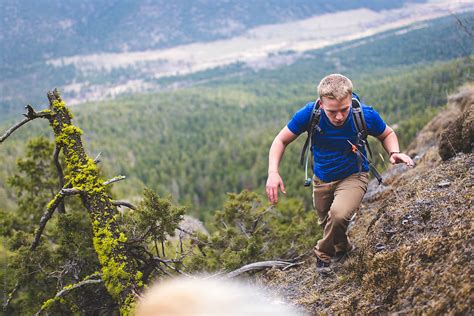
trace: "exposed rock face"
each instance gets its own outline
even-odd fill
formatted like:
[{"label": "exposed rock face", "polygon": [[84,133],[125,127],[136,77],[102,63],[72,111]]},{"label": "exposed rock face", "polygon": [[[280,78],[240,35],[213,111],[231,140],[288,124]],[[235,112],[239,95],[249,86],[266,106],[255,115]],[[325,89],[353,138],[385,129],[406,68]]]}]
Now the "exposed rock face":
[{"label": "exposed rock face", "polygon": [[184,239],[189,239],[190,237],[188,233],[201,233],[207,235],[209,235],[209,233],[202,222],[200,220],[193,217],[189,215],[184,215],[183,219],[180,223],[179,227],[180,228],[175,230],[175,234],[173,237],[169,237],[169,240],[174,241],[181,239],[186,240]]},{"label": "exposed rock face", "polygon": [[449,124],[441,133],[439,141],[439,154],[443,160],[447,160],[460,152],[468,153],[472,152],[473,142],[474,144],[474,85],[467,85],[462,88],[459,93],[449,98],[450,105],[458,108],[461,112],[454,121]]}]

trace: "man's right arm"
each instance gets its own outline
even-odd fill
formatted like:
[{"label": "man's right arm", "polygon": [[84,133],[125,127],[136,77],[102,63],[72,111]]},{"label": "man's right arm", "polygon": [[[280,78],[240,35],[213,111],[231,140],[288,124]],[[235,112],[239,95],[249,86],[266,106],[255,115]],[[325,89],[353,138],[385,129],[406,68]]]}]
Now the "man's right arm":
[{"label": "man's right arm", "polygon": [[290,143],[299,136],[289,130],[286,125],[279,133],[275,138],[271,146],[269,153],[269,158],[268,177],[266,185],[266,190],[267,196],[270,202],[274,204],[278,203],[278,189],[280,189],[283,194],[287,194],[284,187],[283,181],[279,173],[279,165],[286,147]]}]

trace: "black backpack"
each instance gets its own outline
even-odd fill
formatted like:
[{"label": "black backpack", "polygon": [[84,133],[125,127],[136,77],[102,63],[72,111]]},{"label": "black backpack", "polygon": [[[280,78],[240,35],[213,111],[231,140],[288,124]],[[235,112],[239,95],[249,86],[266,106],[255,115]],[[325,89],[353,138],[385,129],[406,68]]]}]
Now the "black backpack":
[{"label": "black backpack", "polygon": [[[372,173],[377,179],[380,185],[382,182],[382,178],[379,173],[368,158],[361,152],[365,145],[372,159],[372,152],[367,140],[368,132],[363,113],[362,107],[359,98],[356,94],[353,94],[352,103],[352,114],[357,132],[357,140],[356,144],[353,144],[348,141],[352,147],[352,151],[357,155],[359,171],[362,170],[363,159],[367,160]],[[305,181],[304,186],[310,186],[311,182],[311,178],[308,175],[308,168],[310,156],[312,162],[312,152],[311,147],[312,141],[312,137],[315,131],[321,132],[321,129],[319,125],[321,113],[319,98],[315,103],[310,118],[310,122],[308,126],[307,133],[308,134],[301,153],[300,163],[302,166],[305,162]]]}]

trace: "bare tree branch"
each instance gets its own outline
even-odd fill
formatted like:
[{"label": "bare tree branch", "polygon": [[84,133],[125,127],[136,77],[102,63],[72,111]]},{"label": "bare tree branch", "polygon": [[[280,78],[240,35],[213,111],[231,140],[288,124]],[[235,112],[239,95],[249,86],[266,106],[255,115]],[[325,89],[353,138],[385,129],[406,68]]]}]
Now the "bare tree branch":
[{"label": "bare tree branch", "polygon": [[99,152],[99,153],[94,160],[94,163],[97,164],[101,162],[100,155],[101,157],[101,152]]},{"label": "bare tree branch", "polygon": [[251,233],[254,233],[258,225],[261,220],[265,215],[266,213],[270,212],[273,208],[273,206],[269,206],[271,207],[266,208],[263,212],[259,214],[257,218],[255,220],[252,227]]},{"label": "bare tree branch", "polygon": [[246,229],[243,224],[239,221],[236,221],[237,226],[240,228],[241,232],[245,235],[247,239],[250,239],[251,238],[249,234],[247,233]]},{"label": "bare tree branch", "polygon": [[167,271],[162,267],[158,264],[155,264],[156,269],[157,268],[166,275],[170,277],[173,277],[173,275]]},{"label": "bare tree branch", "polygon": [[40,220],[40,223],[38,228],[36,231],[35,238],[30,248],[31,250],[35,250],[39,243],[40,239],[41,236],[48,221],[52,216],[52,215],[59,204],[63,199],[64,197],[62,194],[58,193],[48,205],[47,209],[43,215]]},{"label": "bare tree branch", "polygon": [[119,176],[115,177],[111,179],[104,182],[103,185],[109,185],[109,184],[123,180],[127,177],[125,176]]},{"label": "bare tree branch", "polygon": [[8,295],[8,297],[6,301],[4,302],[3,306],[3,310],[6,311],[10,303],[17,291],[20,285],[18,280],[13,289]]},{"label": "bare tree branch", "polygon": [[290,268],[290,267],[302,264],[304,262],[295,263],[291,263],[283,261],[261,261],[263,262],[258,262],[249,264],[228,273],[223,277],[226,278],[233,278],[243,273],[251,271],[259,271],[265,269],[276,267],[286,269]]},{"label": "bare tree branch", "polygon": [[[60,146],[56,144],[54,153],[53,157],[55,165],[57,170],[59,181],[59,187],[62,188],[64,187],[64,176],[63,171],[61,165],[59,161],[59,156],[61,148]],[[58,206],[58,210],[59,212],[64,214],[65,212],[65,206],[63,201],[62,200]]]},{"label": "bare tree branch", "polygon": [[79,189],[75,188],[64,188],[58,193],[61,194],[64,196],[68,196],[75,195],[82,193],[83,191]]},{"label": "bare tree branch", "polygon": [[[162,259],[158,257],[154,257],[153,259],[158,262],[161,263],[168,268],[175,272],[179,273],[188,277],[190,277],[192,276],[170,265],[170,263],[181,263],[181,261],[179,260],[168,260]],[[163,271],[165,269],[159,269]],[[157,266],[159,266],[158,264]]]},{"label": "bare tree branch", "polygon": [[[89,278],[75,284],[71,285],[65,287],[55,295],[56,296],[50,300],[56,301],[62,297],[66,295],[73,290],[86,285],[95,284],[101,283],[103,281],[99,278],[100,279],[92,279],[90,276]],[[36,314],[36,315],[40,315],[48,306],[49,308],[49,304],[45,303],[44,303],[41,308]],[[100,277],[100,274],[97,274],[92,277],[96,276]]]},{"label": "bare tree branch", "polygon": [[[31,250],[35,250],[38,245],[43,231],[48,221],[52,216],[54,212],[57,207],[63,200],[64,196],[68,196],[81,193],[83,191],[73,188],[62,188],[59,192],[48,205],[47,209],[41,218],[40,221],[39,227],[36,232],[34,240],[30,248]],[[69,184],[65,185],[68,186]]]},{"label": "bare tree branch", "polygon": [[26,117],[23,120],[17,123],[10,128],[1,136],[0,137],[0,143],[1,143],[5,140],[16,130],[28,122],[37,118],[50,118],[51,116],[51,111],[49,110],[45,110],[38,112],[35,111],[31,106],[32,105],[28,105],[25,107],[27,110],[27,114],[22,114]]},{"label": "bare tree branch", "polygon": [[137,209],[134,205],[127,201],[123,200],[113,200],[112,203],[115,206],[124,206],[130,208],[130,209],[135,210]]},{"label": "bare tree branch", "polygon": [[178,226],[177,230],[187,234],[191,240],[195,241],[197,244],[201,244],[209,246],[211,244],[204,242],[198,238],[196,236],[193,232],[190,232],[183,228],[179,227]]}]

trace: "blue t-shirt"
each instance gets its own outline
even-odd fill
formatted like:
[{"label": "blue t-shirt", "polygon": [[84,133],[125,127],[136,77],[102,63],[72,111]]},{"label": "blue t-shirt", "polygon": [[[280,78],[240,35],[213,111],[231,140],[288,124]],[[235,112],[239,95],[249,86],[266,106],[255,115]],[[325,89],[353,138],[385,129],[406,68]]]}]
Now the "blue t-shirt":
[{"label": "blue t-shirt", "polygon": [[[329,182],[345,178],[360,171],[359,170],[356,154],[352,152],[351,147],[347,140],[355,144],[357,140],[357,134],[353,119],[351,107],[348,117],[342,126],[334,126],[327,117],[323,109],[321,110],[320,125],[322,132],[315,131],[312,138],[312,148],[314,160],[314,164],[313,173],[320,179],[325,182]],[[286,127],[295,134],[299,135],[307,130],[314,102],[310,102],[304,107],[297,111]],[[380,135],[386,128],[386,124],[379,115],[372,107],[362,104],[362,107],[369,135],[376,136]],[[367,172],[369,169],[368,162],[364,159],[362,170]],[[365,147],[362,151],[367,158]]]}]

